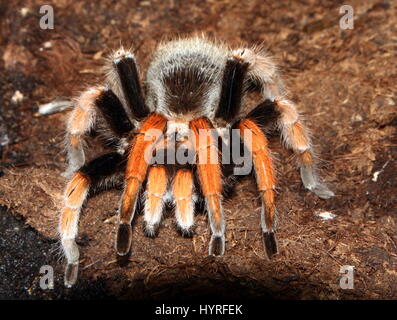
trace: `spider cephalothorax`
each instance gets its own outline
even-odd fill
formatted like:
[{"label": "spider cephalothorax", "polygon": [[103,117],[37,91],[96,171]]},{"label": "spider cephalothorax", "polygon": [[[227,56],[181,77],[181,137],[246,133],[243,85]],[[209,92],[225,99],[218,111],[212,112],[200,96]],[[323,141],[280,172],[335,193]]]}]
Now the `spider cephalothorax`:
[{"label": "spider cephalothorax", "polygon": [[[333,193],[320,182],[315,174],[312,148],[308,134],[293,103],[285,98],[283,87],[276,68],[271,59],[258,49],[240,48],[232,51],[224,45],[213,43],[203,38],[197,37],[172,41],[159,45],[147,70],[144,95],[141,88],[134,54],[121,48],[109,58],[106,86],[88,89],[79,97],[68,122],[67,137],[69,166],[65,175],[72,176],[65,190],[65,203],[60,218],[59,230],[67,263],[65,274],[65,286],[72,286],[77,279],[79,252],[75,241],[79,214],[89,190],[121,177],[124,182],[124,189],[120,203],[116,248],[118,255],[126,255],[130,251],[132,239],[131,223],[138,201],[142,200],[147,235],[153,235],[161,220],[163,210],[167,200],[174,203],[177,222],[183,232],[190,232],[194,223],[194,208],[197,201],[204,201],[212,232],[209,248],[210,255],[223,255],[225,248],[225,225],[222,204],[223,183],[220,150],[217,143],[220,136],[226,146],[233,148],[236,143],[230,140],[227,133],[235,129],[239,134],[238,146],[241,142],[251,155],[254,174],[262,201],[261,222],[265,251],[270,258],[278,250],[274,234],[276,225],[275,191],[275,175],[265,131],[269,127],[279,131],[285,145],[296,154],[304,186],[322,198],[332,197]],[[114,152],[102,155],[85,164],[83,147],[84,137],[97,123],[104,123],[116,143]],[[150,161],[162,153],[168,153],[172,144],[174,153],[183,148],[183,154],[191,153],[188,163],[171,162],[168,158],[163,162]],[[244,101],[246,94],[251,91],[259,92],[261,99],[257,105],[250,107]]]}]

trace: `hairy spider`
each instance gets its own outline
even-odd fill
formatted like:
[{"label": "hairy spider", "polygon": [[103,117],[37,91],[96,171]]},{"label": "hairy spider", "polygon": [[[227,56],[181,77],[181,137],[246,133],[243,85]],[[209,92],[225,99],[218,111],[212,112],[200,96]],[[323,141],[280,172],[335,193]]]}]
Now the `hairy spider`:
[{"label": "hairy spider", "polygon": [[[233,51],[225,45],[211,42],[203,37],[192,37],[159,44],[146,73],[145,96],[142,91],[135,57],[131,51],[120,49],[109,58],[106,86],[87,89],[78,99],[67,124],[68,167],[65,174],[71,178],[66,188],[64,199],[65,203],[60,216],[59,229],[62,245],[67,261],[65,273],[65,285],[71,287],[77,280],[79,253],[75,240],[77,234],[79,214],[90,190],[122,178],[124,186],[119,209],[119,222],[116,241],[116,251],[119,256],[127,255],[130,251],[132,240],[132,220],[137,207],[137,202],[142,201],[147,235],[153,235],[160,223],[165,204],[169,202],[174,204],[177,223],[183,232],[190,232],[194,223],[195,204],[199,201],[204,201],[212,232],[209,248],[209,255],[223,255],[225,248],[225,225],[222,201],[224,183],[217,141],[221,139],[226,146],[233,147],[228,132],[238,129],[240,141],[248,151],[252,159],[253,169],[262,203],[261,220],[264,248],[269,258],[278,251],[274,233],[276,228],[275,187],[276,179],[265,131],[272,128],[279,132],[285,145],[295,153],[304,186],[325,200],[335,195],[320,182],[315,172],[313,152],[309,136],[293,103],[287,99],[276,67],[272,60],[258,48],[239,48]],[[106,126],[114,142],[114,151],[100,156],[86,163],[83,147],[85,135],[96,126]],[[159,152],[168,153],[171,139],[176,141],[176,146],[171,153],[180,148],[193,154],[193,162],[156,163],[151,161]],[[245,100],[248,92],[260,93],[261,101],[257,106],[249,107]],[[206,130],[211,132],[202,139]],[[151,134],[159,131],[161,135]],[[215,129],[219,134],[212,134]]]}]

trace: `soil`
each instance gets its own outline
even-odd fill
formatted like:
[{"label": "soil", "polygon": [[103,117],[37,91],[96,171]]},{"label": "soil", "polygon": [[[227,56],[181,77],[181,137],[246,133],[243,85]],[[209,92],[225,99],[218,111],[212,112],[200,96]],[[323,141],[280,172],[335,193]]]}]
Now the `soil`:
[{"label": "soil", "polygon": [[[198,296],[295,299],[397,299],[397,162],[396,108],[397,57],[397,1],[351,0],[355,18],[353,30],[341,30],[339,9],[345,2],[330,0],[271,1],[191,0],[112,1],[90,2],[69,0],[47,1],[54,9],[54,29],[40,30],[40,0],[23,1],[16,0],[0,2],[0,231],[0,298],[47,299],[65,298],[186,299]],[[81,253],[79,282],[74,289],[63,289],[63,263],[57,239],[57,218],[66,181],[60,174],[65,170],[64,136],[67,111],[44,116],[38,114],[38,106],[59,97],[76,97],[85,87],[102,81],[104,58],[121,44],[134,48],[143,72],[157,43],[162,40],[201,32],[224,41],[233,46],[263,44],[276,59],[289,89],[291,99],[297,103],[311,129],[315,146],[320,159],[319,168],[323,179],[337,196],[328,200],[321,200],[303,188],[291,154],[280,146],[278,139],[271,139],[271,147],[277,158],[278,178],[277,204],[280,217],[278,236],[280,253],[270,261],[265,258],[259,227],[260,204],[253,180],[249,176],[238,183],[234,194],[224,202],[227,219],[226,254],[220,258],[207,257],[209,230],[205,214],[197,214],[195,233],[191,238],[183,237],[177,232],[172,214],[167,213],[156,239],[144,236],[142,215],[135,219],[133,253],[128,261],[118,261],[114,249],[116,211],[121,190],[110,190],[94,196],[88,201],[80,220],[78,241]],[[41,290],[39,284],[41,265],[52,265],[55,271],[55,290]],[[354,266],[354,289],[342,289],[339,284],[341,266]],[[93,157],[102,151],[94,135],[88,156]],[[317,215],[328,211],[336,217],[327,221]],[[22,101],[14,102],[18,90],[23,97]]]}]

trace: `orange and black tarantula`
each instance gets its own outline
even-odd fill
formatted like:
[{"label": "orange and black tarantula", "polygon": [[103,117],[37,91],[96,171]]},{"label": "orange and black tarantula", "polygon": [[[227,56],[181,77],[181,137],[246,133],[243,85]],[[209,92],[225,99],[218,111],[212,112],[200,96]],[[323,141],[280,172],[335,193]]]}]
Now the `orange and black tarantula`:
[{"label": "orange and black tarantula", "polygon": [[[212,42],[202,37],[175,40],[160,44],[154,54],[147,71],[143,91],[140,83],[138,70],[134,54],[128,50],[120,49],[109,58],[106,86],[88,89],[80,96],[70,116],[67,127],[68,168],[65,174],[71,177],[64,195],[64,206],[60,216],[59,229],[62,245],[67,261],[65,273],[65,285],[71,287],[77,280],[79,253],[75,240],[77,234],[79,214],[90,190],[121,179],[124,185],[119,210],[119,222],[116,241],[116,253],[122,257],[130,252],[132,241],[132,221],[138,203],[142,202],[146,233],[153,236],[160,223],[163,211],[167,202],[174,204],[177,223],[182,232],[190,232],[194,224],[195,204],[202,201],[208,214],[212,234],[209,246],[209,255],[223,255],[225,250],[225,225],[222,201],[224,185],[223,168],[220,158],[222,153],[217,143],[220,139],[225,147],[234,148],[228,133],[233,130],[238,132],[239,146],[243,146],[250,155],[254,174],[262,202],[261,225],[265,250],[269,258],[278,251],[275,235],[277,213],[275,205],[275,175],[266,135],[267,129],[272,128],[279,132],[286,147],[292,150],[296,155],[303,183],[305,187],[324,199],[332,197],[334,193],[320,182],[315,172],[313,151],[308,133],[301,121],[299,114],[294,104],[285,97],[284,89],[275,65],[270,58],[257,48],[239,48],[233,51],[225,45]],[[83,147],[85,135],[99,124],[105,125],[113,140],[114,151],[100,156],[86,163]],[[160,163],[151,161],[157,154],[181,151],[194,155],[185,163],[167,161]],[[250,107],[245,102],[246,94],[253,91],[259,93],[262,99],[257,106]],[[169,147],[171,139],[175,141],[173,149]]]}]

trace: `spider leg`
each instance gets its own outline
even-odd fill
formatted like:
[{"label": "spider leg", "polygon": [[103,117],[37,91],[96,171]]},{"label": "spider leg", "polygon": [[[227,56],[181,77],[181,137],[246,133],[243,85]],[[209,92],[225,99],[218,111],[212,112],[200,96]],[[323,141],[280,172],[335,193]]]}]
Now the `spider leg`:
[{"label": "spider leg", "polygon": [[296,154],[303,184],[308,189],[313,192],[322,199],[327,199],[335,195],[334,193],[321,183],[316,173],[313,149],[308,131],[304,125],[297,109],[293,103],[285,98],[285,94],[283,85],[278,75],[277,69],[271,59],[259,50],[246,48],[236,50],[234,54],[249,63],[248,73],[247,74],[252,86],[257,90],[261,91],[262,95],[265,100],[270,100],[275,102],[277,111],[280,115],[277,122],[283,140],[286,147],[292,150]]},{"label": "spider leg", "polygon": [[196,162],[198,178],[206,203],[212,234],[209,246],[209,255],[223,255],[225,250],[225,226],[224,215],[221,201],[222,193],[221,168],[218,157],[218,149],[215,137],[211,135],[212,124],[205,118],[199,118],[190,122],[190,127],[193,131],[195,139]]},{"label": "spider leg", "polygon": [[91,161],[77,171],[69,182],[66,188],[64,198],[64,207],[61,213],[59,223],[59,231],[64,252],[67,260],[67,264],[65,272],[65,286],[70,287],[77,281],[78,268],[79,252],[75,239],[78,231],[78,220],[81,209],[87,197],[89,189],[96,186],[116,172],[121,166],[123,158],[119,153],[113,152],[101,156]]},{"label": "spider leg", "polygon": [[280,112],[281,116],[278,123],[284,143],[289,148],[296,154],[300,171],[302,182],[307,189],[313,192],[319,197],[323,199],[327,199],[333,197],[335,194],[320,182],[316,172],[314,161],[314,155],[310,137],[307,130],[303,124],[295,107],[290,101],[283,99],[276,99],[275,101]]},{"label": "spider leg", "polygon": [[134,128],[131,122],[128,117],[126,112],[121,102],[114,92],[111,89],[107,88],[102,91],[101,95],[97,98],[95,102],[96,106],[100,111],[114,135],[120,138],[126,137]]},{"label": "spider leg", "polygon": [[67,141],[68,167],[63,176],[68,177],[85,164],[85,156],[83,147],[85,135],[94,127],[98,115],[97,112],[99,110],[101,115],[104,117],[108,125],[116,137],[121,138],[125,137],[133,128],[120,101],[112,90],[103,88],[92,88],[85,91],[78,99],[75,107],[72,111],[70,115],[67,127]]},{"label": "spider leg", "polygon": [[248,63],[244,61],[237,56],[233,56],[227,59],[223,76],[222,83],[221,95],[219,105],[215,115],[216,118],[220,118],[224,120],[229,122],[233,120],[237,115],[240,109],[241,102],[243,95],[244,85],[244,81],[247,71],[248,67]]},{"label": "spider leg", "polygon": [[132,140],[125,175],[125,186],[121,201],[119,213],[120,215],[120,223],[118,229],[116,243],[116,248],[118,255],[123,256],[129,253],[132,241],[132,232],[131,223],[134,214],[138,196],[142,183],[145,179],[149,164],[148,154],[152,155],[153,148],[155,147],[155,143],[159,141],[159,137],[155,133],[163,133],[166,125],[166,119],[158,114],[151,114],[142,123],[138,133]]},{"label": "spider leg", "polygon": [[192,171],[188,169],[179,169],[176,173],[173,180],[172,189],[173,194],[175,203],[175,213],[178,225],[181,229],[184,234],[189,234],[194,223],[194,214],[195,204],[193,198],[193,194],[194,190],[193,185],[194,184]]},{"label": "spider leg", "polygon": [[95,123],[97,114],[95,107],[95,101],[101,93],[101,89],[91,88],[84,92],[79,98],[74,108],[70,114],[67,126],[67,143],[68,167],[63,176],[69,177],[85,163],[85,156],[83,148],[84,138],[87,133],[91,130]]},{"label": "spider leg", "polygon": [[160,224],[161,219],[164,208],[164,196],[167,189],[168,179],[166,170],[164,166],[151,166],[148,171],[148,177],[146,189],[146,197],[144,209],[144,219],[146,223],[146,233],[150,236],[154,236],[156,227]]},{"label": "spider leg", "polygon": [[[276,239],[274,234],[276,225],[276,217],[277,213],[275,205],[275,190],[276,179],[271,157],[268,147],[268,142],[265,135],[257,124],[252,120],[247,118],[239,122],[237,126],[239,130],[243,141],[245,145],[250,151],[252,155],[257,185],[262,198],[261,225],[263,233],[263,238],[265,250],[269,258],[278,251]],[[251,140],[249,139],[246,130],[249,130],[252,134]]]},{"label": "spider leg", "polygon": [[134,119],[141,120],[149,115],[149,110],[145,104],[139,79],[139,74],[134,54],[132,52],[121,49],[115,53],[112,58],[113,64],[113,70],[110,71],[114,78],[116,73],[118,81],[121,85],[124,97],[127,105]]}]

